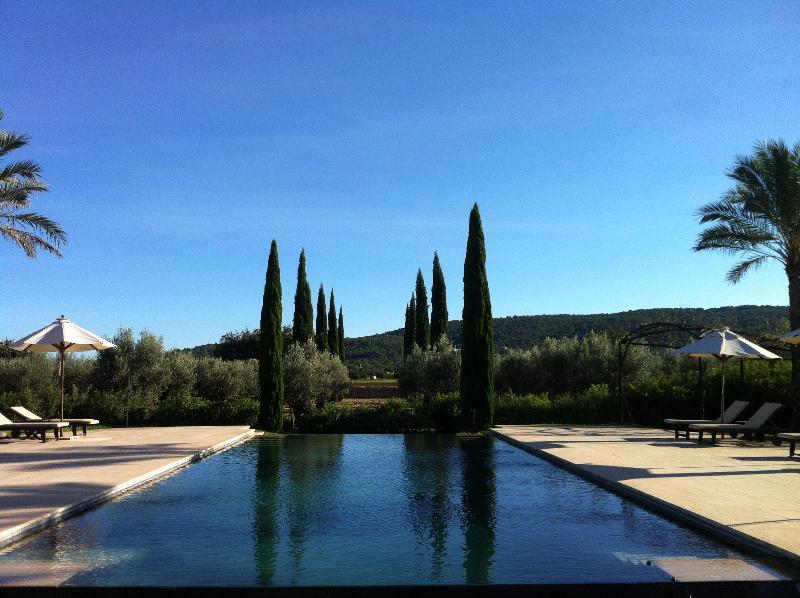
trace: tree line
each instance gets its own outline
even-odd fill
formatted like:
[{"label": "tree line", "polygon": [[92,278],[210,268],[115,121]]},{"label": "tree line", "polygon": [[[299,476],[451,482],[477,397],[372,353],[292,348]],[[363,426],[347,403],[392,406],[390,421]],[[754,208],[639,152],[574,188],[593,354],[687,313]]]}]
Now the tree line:
[{"label": "tree line", "polygon": [[[645,324],[662,322],[713,327],[728,326],[746,336],[778,335],[789,329],[788,306],[770,306],[742,305],[716,308],[669,308],[643,309],[604,314],[567,314],[499,317],[493,319],[494,344],[500,355],[514,349],[526,349],[540,345],[548,338],[583,338],[592,332],[607,333],[619,337]],[[359,365],[361,370],[379,374],[398,371],[407,353],[406,327],[373,335],[345,339],[351,372]],[[461,320],[449,320],[447,337],[456,347],[461,341]],[[676,334],[662,340],[676,345],[685,339]]]}]

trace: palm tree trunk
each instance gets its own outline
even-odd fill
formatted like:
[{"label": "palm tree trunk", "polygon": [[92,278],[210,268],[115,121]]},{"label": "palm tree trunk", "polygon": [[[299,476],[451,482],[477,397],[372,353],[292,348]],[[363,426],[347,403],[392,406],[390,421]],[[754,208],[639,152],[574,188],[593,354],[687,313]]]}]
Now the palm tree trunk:
[{"label": "palm tree trunk", "polygon": [[[789,307],[790,327],[792,330],[800,328],[800,263],[791,263],[786,266],[786,271],[788,279],[789,295]],[[791,353],[792,363],[792,370],[790,390],[790,394],[792,418],[792,425],[795,429],[800,423],[800,346],[792,345]]]}]

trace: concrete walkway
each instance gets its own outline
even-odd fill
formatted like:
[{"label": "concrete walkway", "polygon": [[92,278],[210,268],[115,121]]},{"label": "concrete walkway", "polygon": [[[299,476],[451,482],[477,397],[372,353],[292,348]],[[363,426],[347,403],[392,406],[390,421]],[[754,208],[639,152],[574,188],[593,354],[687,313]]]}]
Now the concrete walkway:
[{"label": "concrete walkway", "polygon": [[55,441],[52,437],[45,443],[29,440],[0,440],[0,547],[144,482],[253,434],[246,426],[193,426],[182,427],[115,428],[90,430],[88,435],[71,438],[67,433],[64,440]]},{"label": "concrete walkway", "polygon": [[760,548],[800,564],[800,459],[788,457],[788,447],[726,439],[714,446],[697,444],[696,439],[675,439],[671,432],[655,429],[608,427],[562,427],[500,426],[494,429],[497,435],[636,501],[738,543]]}]

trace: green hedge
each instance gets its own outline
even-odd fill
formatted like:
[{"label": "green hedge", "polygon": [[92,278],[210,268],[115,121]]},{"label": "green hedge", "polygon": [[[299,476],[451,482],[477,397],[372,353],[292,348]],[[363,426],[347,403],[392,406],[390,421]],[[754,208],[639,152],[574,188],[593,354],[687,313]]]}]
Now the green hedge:
[{"label": "green hedge", "polygon": [[450,393],[429,399],[417,397],[364,405],[357,405],[342,403],[328,403],[321,409],[313,410],[298,419],[298,431],[305,433],[396,433],[438,431],[457,431],[460,414],[458,408],[458,393]]}]

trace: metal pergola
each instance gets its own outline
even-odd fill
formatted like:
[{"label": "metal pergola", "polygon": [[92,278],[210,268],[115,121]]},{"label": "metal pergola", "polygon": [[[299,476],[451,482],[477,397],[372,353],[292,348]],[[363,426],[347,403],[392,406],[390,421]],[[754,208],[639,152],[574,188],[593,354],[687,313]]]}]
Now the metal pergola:
[{"label": "metal pergola", "polygon": [[[638,327],[621,338],[618,344],[618,370],[617,375],[619,404],[620,408],[620,424],[624,424],[625,418],[624,381],[624,363],[631,346],[641,346],[658,348],[675,349],[684,344],[678,345],[649,340],[648,339],[673,333],[682,333],[696,340],[716,327],[665,322],[657,322]],[[744,336],[773,352],[780,353],[786,353],[790,350],[778,342],[776,338],[757,334],[752,334],[743,333]],[[701,409],[701,419],[704,418],[704,403],[703,399],[704,387],[704,364],[702,358],[698,358],[698,377],[697,394]],[[744,383],[744,360],[739,360],[741,382]],[[633,419],[629,409],[629,419],[633,424]]]}]

